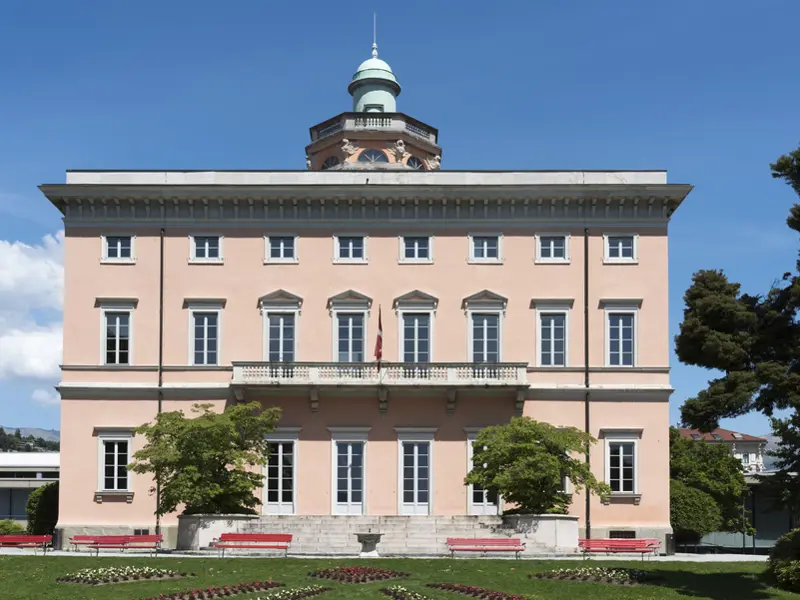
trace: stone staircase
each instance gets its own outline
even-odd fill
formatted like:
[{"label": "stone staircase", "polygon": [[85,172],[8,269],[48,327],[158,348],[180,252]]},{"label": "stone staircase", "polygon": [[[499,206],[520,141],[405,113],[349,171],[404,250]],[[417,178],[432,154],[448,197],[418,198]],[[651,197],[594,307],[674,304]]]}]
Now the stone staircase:
[{"label": "stone staircase", "polygon": [[384,556],[441,556],[447,554],[446,541],[447,537],[483,537],[514,536],[513,530],[503,529],[501,517],[496,516],[263,516],[243,526],[242,532],[290,533],[295,536],[289,553],[303,555],[358,555],[361,548],[354,533],[371,531],[384,533],[377,551]]}]

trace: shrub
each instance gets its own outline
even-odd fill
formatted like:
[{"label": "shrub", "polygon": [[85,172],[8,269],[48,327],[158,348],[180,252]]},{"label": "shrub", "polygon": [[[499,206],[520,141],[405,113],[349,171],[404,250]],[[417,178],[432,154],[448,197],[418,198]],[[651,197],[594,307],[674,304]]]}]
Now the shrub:
[{"label": "shrub", "polygon": [[670,502],[671,522],[675,535],[676,543],[697,543],[704,535],[718,530],[722,527],[723,519],[721,511],[715,499],[707,493],[696,488],[690,487],[676,480],[672,480],[670,484]]},{"label": "shrub", "polygon": [[6,535],[25,534],[25,528],[15,521],[9,519],[0,520],[0,535]]},{"label": "shrub", "polygon": [[770,553],[768,572],[780,588],[795,592],[800,592],[800,529],[795,529],[780,537]]},{"label": "shrub", "polygon": [[38,488],[31,493],[26,504],[26,509],[28,517],[28,533],[34,535],[50,535],[54,532],[58,519],[59,482],[55,481]]}]

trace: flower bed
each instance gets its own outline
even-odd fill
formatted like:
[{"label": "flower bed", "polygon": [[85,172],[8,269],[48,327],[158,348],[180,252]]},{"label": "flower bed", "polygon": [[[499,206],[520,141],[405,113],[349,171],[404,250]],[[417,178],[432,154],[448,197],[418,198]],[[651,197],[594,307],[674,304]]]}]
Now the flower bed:
[{"label": "flower bed", "polygon": [[509,594],[502,592],[489,590],[479,587],[448,583],[434,583],[432,584],[427,584],[427,587],[448,591],[484,600],[528,600],[528,596]]},{"label": "flower bed", "polygon": [[[144,598],[140,598],[140,600],[203,600],[235,596],[241,594],[250,594],[283,586],[284,584],[271,581],[260,581],[258,582],[246,583],[227,586],[218,586],[206,588],[188,589],[177,592]],[[287,596],[284,598],[303,598],[309,596]],[[272,598],[269,594],[266,598]]]},{"label": "flower bed", "polygon": [[409,576],[408,574],[390,570],[367,567],[353,566],[355,567],[340,567],[325,569],[320,569],[309,573],[310,577],[337,581],[341,583],[367,583],[390,580]]},{"label": "flower bed", "polygon": [[311,597],[316,596],[331,590],[329,587],[315,586],[305,586],[307,587],[285,589],[272,592],[264,596],[259,596],[253,600],[298,600]]},{"label": "flower bed", "polygon": [[379,591],[394,600],[431,600],[430,598],[419,593],[407,589],[401,586],[391,586],[393,587],[383,588]]},{"label": "flower bed", "polygon": [[83,569],[56,579],[57,582],[68,583],[75,583],[89,585],[99,585],[123,582],[150,580],[176,579],[186,577],[187,573],[183,573],[170,570],[147,567],[129,567],[114,567],[87,569]]},{"label": "flower bed", "polygon": [[646,571],[634,569],[618,568],[586,567],[584,568],[560,569],[530,575],[531,578],[538,579],[594,582],[607,583],[619,585],[635,585],[644,581],[652,579],[651,574]]}]

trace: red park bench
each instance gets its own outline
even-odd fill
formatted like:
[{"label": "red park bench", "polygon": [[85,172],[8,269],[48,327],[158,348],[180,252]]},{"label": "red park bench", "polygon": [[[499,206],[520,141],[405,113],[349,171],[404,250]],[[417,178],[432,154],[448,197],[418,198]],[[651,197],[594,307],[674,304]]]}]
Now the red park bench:
[{"label": "red park bench", "polygon": [[226,549],[270,549],[283,550],[287,556],[289,548],[293,538],[293,534],[263,533],[222,533],[219,538],[213,541],[212,545],[218,549],[222,558]]},{"label": "red park bench", "polygon": [[515,552],[515,557],[519,558],[520,552],[525,551],[525,545],[519,538],[449,538],[445,541],[452,558],[456,552],[479,552],[483,553],[492,552]]},{"label": "red park bench", "polygon": [[33,548],[35,554],[40,548],[45,555],[52,541],[52,536],[48,535],[0,535],[0,547]]},{"label": "red park bench", "polygon": [[579,548],[584,553],[584,558],[588,558],[590,554],[597,553],[613,554],[630,553],[636,553],[640,554],[643,560],[646,555],[650,556],[658,554],[660,547],[660,540],[649,538],[635,538],[633,539],[579,539]]},{"label": "red park bench", "polygon": [[100,549],[119,549],[123,551],[130,549],[144,549],[148,550],[154,555],[163,540],[162,534],[149,534],[147,535],[76,535],[70,538],[69,542],[77,550],[79,546],[85,546],[91,550],[95,550],[98,556]]}]

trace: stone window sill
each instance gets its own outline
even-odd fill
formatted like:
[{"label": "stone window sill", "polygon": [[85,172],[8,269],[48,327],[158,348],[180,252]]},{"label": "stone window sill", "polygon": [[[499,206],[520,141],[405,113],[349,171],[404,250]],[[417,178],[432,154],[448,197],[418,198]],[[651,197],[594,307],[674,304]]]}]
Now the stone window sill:
[{"label": "stone window sill", "polygon": [[132,491],[96,491],[94,499],[96,503],[103,503],[104,499],[113,500],[124,498],[128,504],[132,503],[134,494]]},{"label": "stone window sill", "polygon": [[636,505],[640,505],[642,494],[636,493],[612,493],[611,495],[602,499],[603,504],[608,505],[614,503],[616,504],[621,503],[628,503]]}]

